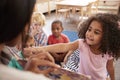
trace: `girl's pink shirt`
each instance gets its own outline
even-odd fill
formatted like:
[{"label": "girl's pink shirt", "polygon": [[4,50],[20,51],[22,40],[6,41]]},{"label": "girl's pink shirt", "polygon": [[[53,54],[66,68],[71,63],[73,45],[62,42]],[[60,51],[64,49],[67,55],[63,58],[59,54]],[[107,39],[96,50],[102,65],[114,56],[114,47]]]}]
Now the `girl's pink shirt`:
[{"label": "girl's pink shirt", "polygon": [[79,44],[80,56],[79,71],[78,69],[79,73],[80,73],[84,74],[89,75],[91,76],[91,80],[106,80],[107,75],[107,71],[106,67],[108,59],[109,60],[114,58],[112,57],[107,54],[103,55],[105,56],[103,58],[101,54],[100,55],[96,55],[93,53],[91,51],[89,47],[84,41],[83,39],[79,39]]}]

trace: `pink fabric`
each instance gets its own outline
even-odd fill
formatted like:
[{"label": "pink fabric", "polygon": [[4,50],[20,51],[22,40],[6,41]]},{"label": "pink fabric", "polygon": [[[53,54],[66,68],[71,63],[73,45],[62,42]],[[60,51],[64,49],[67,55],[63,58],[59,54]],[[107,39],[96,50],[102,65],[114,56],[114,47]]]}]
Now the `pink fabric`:
[{"label": "pink fabric", "polygon": [[50,46],[50,44],[63,43],[68,43],[70,41],[68,37],[66,35],[62,34],[61,35],[60,39],[55,39],[57,38],[53,35],[50,35],[48,39],[48,43]]},{"label": "pink fabric", "polygon": [[91,51],[89,47],[84,41],[83,39],[79,39],[79,43],[80,47],[79,45],[80,55],[80,64],[78,65],[80,65],[79,69],[79,73],[84,73],[82,74],[90,75],[92,79],[90,80],[106,80],[107,74],[106,65],[108,60],[112,59],[114,57],[111,57],[107,54],[103,55],[105,56],[103,58],[101,54],[100,55],[96,55],[93,53]]}]

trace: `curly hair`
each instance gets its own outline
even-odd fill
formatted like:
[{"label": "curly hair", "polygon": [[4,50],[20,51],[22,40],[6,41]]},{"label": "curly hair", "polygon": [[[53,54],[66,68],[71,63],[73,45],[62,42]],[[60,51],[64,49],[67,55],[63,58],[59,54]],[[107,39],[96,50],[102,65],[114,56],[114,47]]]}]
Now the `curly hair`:
[{"label": "curly hair", "polygon": [[103,54],[106,54],[107,51],[109,55],[111,55],[117,59],[120,57],[120,28],[118,26],[118,21],[120,18],[118,15],[106,13],[99,13],[90,17],[86,20],[79,24],[81,25],[77,26],[80,28],[78,28],[79,32],[78,35],[80,38],[84,38],[85,40],[85,35],[88,29],[90,24],[91,24],[92,21],[98,21],[102,26],[103,31],[103,35],[100,48],[99,48],[101,52],[102,50]]},{"label": "curly hair", "polygon": [[60,25],[63,29],[62,21],[58,20],[54,20],[51,25],[52,27],[54,23],[55,25],[56,23],[59,24],[60,24]]}]

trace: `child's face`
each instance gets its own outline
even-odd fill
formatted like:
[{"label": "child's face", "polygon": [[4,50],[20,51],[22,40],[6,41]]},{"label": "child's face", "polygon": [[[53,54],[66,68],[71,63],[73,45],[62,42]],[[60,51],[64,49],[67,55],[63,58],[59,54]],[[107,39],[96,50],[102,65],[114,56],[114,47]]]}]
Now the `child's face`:
[{"label": "child's face", "polygon": [[86,33],[86,40],[87,44],[91,45],[92,46],[99,47],[101,45],[102,35],[103,37],[103,32],[102,27],[100,23],[96,21],[92,21],[91,24],[90,24],[88,29]]},{"label": "child's face", "polygon": [[33,23],[32,26],[34,30],[39,31],[40,27],[41,29],[41,24],[37,23]]},{"label": "child's face", "polygon": [[52,33],[55,37],[59,37],[60,35],[63,30],[63,29],[60,24],[56,23],[55,22],[52,26]]},{"label": "child's face", "polygon": [[41,24],[37,23],[32,23],[32,25],[30,27],[30,32],[32,36],[34,36],[38,33],[40,33],[38,32],[42,29]]},{"label": "child's face", "polygon": [[30,47],[35,46],[35,44],[34,39],[29,39],[26,43],[25,47]]}]

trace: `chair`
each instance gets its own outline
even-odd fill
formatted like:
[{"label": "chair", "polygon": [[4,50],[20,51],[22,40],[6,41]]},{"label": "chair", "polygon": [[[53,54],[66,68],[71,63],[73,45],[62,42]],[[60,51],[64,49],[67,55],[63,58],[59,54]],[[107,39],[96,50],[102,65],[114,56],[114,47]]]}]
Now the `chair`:
[{"label": "chair", "polygon": [[[98,6],[99,0],[92,0],[94,1],[90,1],[88,5],[84,7],[81,8],[81,10],[79,10],[82,14],[80,14],[86,18],[92,15],[92,14],[96,14],[98,11]],[[83,12],[81,12],[81,11],[82,11]]]},{"label": "chair", "polygon": [[86,14],[88,17],[92,15],[92,14],[96,14],[98,11],[99,0],[94,0],[96,1],[92,2],[88,5],[86,11],[87,9],[87,13]]},{"label": "chair", "polygon": [[107,1],[107,0],[106,1],[102,0],[97,0],[94,2],[90,3],[89,7],[88,5],[88,11],[87,9],[88,13],[88,17],[89,16],[93,14],[100,13],[112,13],[117,14],[118,12],[119,7],[120,3],[120,0],[114,0],[116,1],[110,0]]},{"label": "chair", "polygon": [[37,11],[42,11],[39,9],[41,9],[40,5],[42,4],[39,3],[45,4],[43,3],[47,3],[47,8],[49,16],[51,14],[50,7],[50,0],[36,0],[36,6],[35,6]]},{"label": "chair", "polygon": [[58,10],[57,9],[58,15],[64,15],[65,19],[66,18],[70,17],[70,9],[68,8],[62,8]]},{"label": "chair", "polygon": [[107,0],[105,1],[99,0],[98,13],[110,13],[114,14],[112,13],[117,14],[119,9],[120,4],[120,0]]},{"label": "chair", "polygon": [[[68,7],[62,6],[58,6],[56,10],[56,16],[64,15],[65,19],[66,18],[70,17],[70,8]],[[55,2],[64,1],[62,0],[58,0]]]},{"label": "chair", "polygon": [[65,19],[66,18],[70,17],[70,8],[65,7],[63,6],[59,6],[58,8],[57,6],[56,15],[57,17],[60,16],[64,15]]}]

